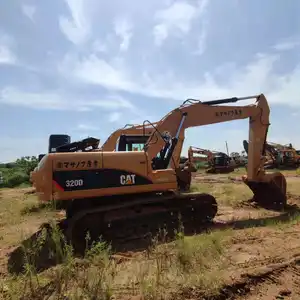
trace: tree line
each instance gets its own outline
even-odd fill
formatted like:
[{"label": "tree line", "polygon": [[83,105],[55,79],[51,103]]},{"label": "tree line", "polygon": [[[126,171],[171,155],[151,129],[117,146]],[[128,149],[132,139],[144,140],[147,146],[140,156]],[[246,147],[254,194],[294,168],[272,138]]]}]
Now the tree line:
[{"label": "tree line", "polygon": [[15,187],[31,185],[30,182],[30,172],[34,170],[34,169],[38,164],[38,157],[34,156],[25,156],[18,159],[14,162],[8,163],[0,163],[0,187],[14,188]]}]

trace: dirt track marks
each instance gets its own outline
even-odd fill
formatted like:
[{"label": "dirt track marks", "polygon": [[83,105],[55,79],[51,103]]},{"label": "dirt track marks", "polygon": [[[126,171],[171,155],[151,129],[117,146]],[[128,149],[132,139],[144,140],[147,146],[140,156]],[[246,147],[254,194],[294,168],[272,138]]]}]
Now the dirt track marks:
[{"label": "dirt track marks", "polygon": [[242,299],[246,300],[267,299],[299,299],[300,291],[300,253],[298,253],[296,257],[286,261],[265,265],[266,262],[261,262],[264,266],[250,270],[246,273],[241,274],[240,279],[233,284],[224,287],[221,295],[213,298],[214,300],[231,299]]}]

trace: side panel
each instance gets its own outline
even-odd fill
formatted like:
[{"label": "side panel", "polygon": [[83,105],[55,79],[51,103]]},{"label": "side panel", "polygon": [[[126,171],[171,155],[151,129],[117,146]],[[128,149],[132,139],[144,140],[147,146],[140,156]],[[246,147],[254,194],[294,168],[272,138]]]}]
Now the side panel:
[{"label": "side panel", "polygon": [[107,196],[112,195],[149,192],[154,191],[163,191],[177,188],[177,182],[174,170],[163,170],[163,172],[152,172],[150,161],[147,160],[147,156],[145,152],[101,152],[58,153],[49,155],[53,160],[51,175],[47,176],[48,180],[51,184],[53,196],[54,200],[65,200]]},{"label": "side panel", "polygon": [[56,187],[61,191],[75,191],[96,189],[121,187],[128,186],[136,186],[152,184],[153,182],[147,178],[134,173],[122,170],[114,169],[94,169],[90,170],[81,170],[59,171],[53,171],[53,182]]}]

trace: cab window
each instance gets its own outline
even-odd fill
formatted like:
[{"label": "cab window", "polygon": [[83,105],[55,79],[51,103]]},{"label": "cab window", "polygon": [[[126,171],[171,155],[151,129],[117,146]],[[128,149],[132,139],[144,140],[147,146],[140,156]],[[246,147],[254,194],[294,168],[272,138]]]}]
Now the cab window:
[{"label": "cab window", "polygon": [[133,143],[131,144],[127,144],[126,147],[126,151],[130,151],[130,149],[132,149],[131,151],[142,151],[144,147],[144,144],[139,144]]}]

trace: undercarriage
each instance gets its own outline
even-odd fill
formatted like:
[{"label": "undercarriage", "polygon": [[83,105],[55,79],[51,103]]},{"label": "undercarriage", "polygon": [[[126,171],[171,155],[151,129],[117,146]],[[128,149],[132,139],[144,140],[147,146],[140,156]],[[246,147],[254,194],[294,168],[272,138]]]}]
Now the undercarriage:
[{"label": "undercarriage", "polygon": [[[156,234],[161,228],[172,234],[180,226],[187,227],[196,227],[211,222],[217,213],[217,204],[215,198],[209,194],[201,193],[186,193],[178,194],[171,192],[169,193],[156,194],[154,193],[148,194],[113,196],[102,199],[83,199],[73,200],[66,210],[66,220],[67,224],[66,235],[69,242],[73,245],[75,252],[82,253],[87,245],[93,241],[101,239],[112,243],[112,246],[118,245],[118,251],[122,245],[127,243],[145,239]],[[87,243],[87,235],[89,238],[89,243]]]}]

